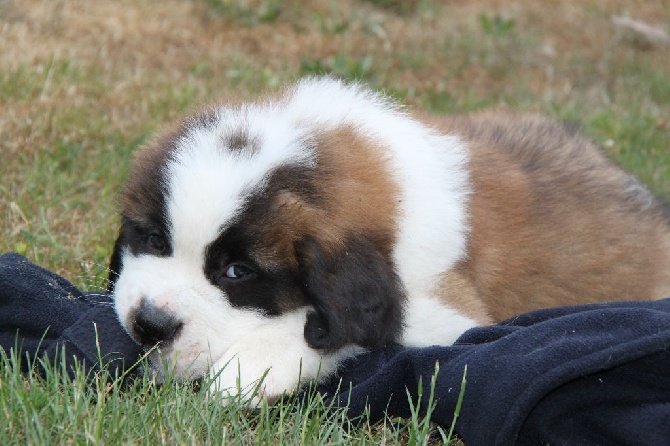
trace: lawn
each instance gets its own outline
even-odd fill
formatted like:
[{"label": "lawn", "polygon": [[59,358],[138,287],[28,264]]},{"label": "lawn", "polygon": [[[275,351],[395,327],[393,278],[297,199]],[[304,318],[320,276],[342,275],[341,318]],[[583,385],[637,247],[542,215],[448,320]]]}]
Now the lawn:
[{"label": "lawn", "polygon": [[[16,251],[87,290],[103,287],[106,267],[118,224],[114,201],[126,175],[133,150],[161,126],[204,102],[235,97],[250,97],[305,75],[327,73],[367,83],[414,107],[438,114],[463,113],[493,107],[539,112],[575,122],[611,156],[663,196],[670,199],[670,42],[614,23],[614,17],[628,17],[667,33],[670,28],[670,2],[666,0],[572,0],[557,2],[480,0],[463,2],[431,0],[239,0],[116,0],[0,0],[0,252]],[[275,443],[418,444],[442,441],[448,426],[440,431],[421,418],[351,425],[341,411],[328,411],[317,395],[304,407],[289,403],[252,413],[209,403],[189,386],[171,385],[158,388],[148,380],[138,380],[125,388],[98,377],[91,386],[83,377],[65,378],[56,363],[45,379],[17,374],[9,358],[0,360],[0,444],[87,443]]]}]

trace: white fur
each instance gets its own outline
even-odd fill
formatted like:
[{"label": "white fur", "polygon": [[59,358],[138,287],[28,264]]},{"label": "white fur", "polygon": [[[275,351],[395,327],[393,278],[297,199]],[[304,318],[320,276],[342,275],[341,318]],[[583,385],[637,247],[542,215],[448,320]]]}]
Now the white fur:
[{"label": "white fur", "polygon": [[[310,154],[304,146],[302,133],[280,116],[275,119],[259,110],[248,109],[240,116],[225,112],[220,115],[220,123],[214,132],[200,129],[192,131],[189,137],[181,140],[172,161],[168,164],[169,192],[168,209],[171,233],[174,243],[174,257],[180,257],[195,248],[199,251],[189,253],[192,262],[201,262],[204,258],[204,248],[215,239],[228,222],[237,215],[247,194],[262,187],[264,179],[273,168],[283,164],[311,163]],[[260,150],[251,157],[241,156],[222,147],[220,135],[244,125],[248,122],[250,126],[249,133],[263,141]]]},{"label": "white fur", "polygon": [[408,303],[404,316],[405,329],[400,344],[410,347],[422,347],[434,345],[450,345],[465,331],[478,325],[474,320],[443,304],[436,298],[428,296],[415,296]]},{"label": "white fur", "polygon": [[452,268],[465,255],[468,224],[465,208],[470,192],[470,181],[466,165],[468,157],[467,147],[458,137],[439,134],[402,113],[395,104],[380,95],[330,79],[309,79],[300,83],[287,107],[287,113],[293,115],[296,121],[305,120],[317,128],[326,128],[349,124],[388,147],[394,173],[401,190],[399,232],[394,250],[394,260],[400,276],[409,294],[423,295],[432,293],[440,274]]},{"label": "white fur", "polygon": [[161,356],[170,364],[177,355],[172,372],[176,378],[185,379],[201,376],[206,373],[211,362],[220,358],[235,341],[261,326],[270,322],[258,312],[246,309],[238,309],[231,306],[220,290],[207,281],[197,263],[185,261],[179,257],[171,257],[163,258],[143,255],[136,257],[127,254],[124,258],[124,269],[115,288],[115,304],[121,321],[127,324],[125,317],[139,301],[143,297],[158,308],[169,310],[180,318],[184,324],[177,342],[161,348]]},{"label": "white fur", "polygon": [[440,275],[453,267],[465,256],[468,228],[466,205],[471,191],[469,174],[467,168],[468,148],[457,136],[440,135],[401,112],[397,105],[380,95],[330,79],[309,79],[298,84],[287,112],[300,117],[316,127],[323,128],[351,125],[390,149],[389,155],[397,182],[401,188],[399,231],[393,253],[395,266],[408,294],[404,324],[403,343],[409,346],[450,345],[464,331],[477,325],[475,321],[446,306],[432,296],[436,290]]},{"label": "white fur", "polygon": [[[212,390],[229,397],[246,390],[269,370],[261,389],[263,396],[271,398],[294,389],[300,381],[331,374],[342,359],[358,351],[354,345],[324,356],[306,344],[303,333],[307,307],[275,318],[253,310],[234,308],[221,290],[210,283],[203,274],[205,249],[238,214],[248,193],[262,188],[269,172],[279,165],[312,163],[314,158],[307,143],[314,132],[349,124],[389,149],[388,156],[401,193],[397,240],[393,253],[396,268],[408,295],[402,340],[406,345],[419,346],[451,343],[475,322],[431,297],[440,274],[454,266],[464,256],[467,236],[466,204],[469,192],[466,146],[459,138],[440,135],[412,120],[382,96],[330,79],[311,79],[300,82],[282,101],[217,110],[215,130],[194,129],[180,141],[168,165],[167,217],[174,251],[170,257],[134,256],[129,252],[123,253],[123,268],[115,290],[116,309],[123,324],[128,325],[127,315],[144,299],[157,307],[167,309],[183,322],[182,332],[172,344],[162,347],[159,357],[171,364],[175,377],[186,379],[207,374],[214,377]],[[257,153],[236,153],[223,149],[221,136],[241,126],[248,127],[252,137],[261,141]]]},{"label": "white fur", "polygon": [[305,341],[303,332],[307,309],[303,308],[275,318],[239,339],[217,360],[210,372],[211,380],[210,393],[224,397],[223,404],[229,398],[241,397],[248,400],[256,407],[264,396],[271,400],[288,391],[296,390],[299,383],[325,378],[335,372],[340,361],[363,350],[354,346],[343,347],[340,351],[325,355],[309,347]]}]

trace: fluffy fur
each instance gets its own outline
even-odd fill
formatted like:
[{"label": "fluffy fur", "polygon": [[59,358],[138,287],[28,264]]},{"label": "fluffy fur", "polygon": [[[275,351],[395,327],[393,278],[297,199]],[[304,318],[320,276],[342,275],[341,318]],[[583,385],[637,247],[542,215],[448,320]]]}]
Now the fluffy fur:
[{"label": "fluffy fur", "polygon": [[239,395],[264,378],[254,401],[294,390],[302,381],[319,379],[333,373],[342,359],[361,351],[399,342],[409,346],[448,345],[469,328],[537,308],[602,300],[656,299],[670,292],[670,233],[666,211],[643,185],[610,162],[588,141],[566,126],[540,117],[497,114],[435,119],[411,117],[389,100],[362,87],[328,79],[306,79],[276,95],[245,103],[216,105],[199,112],[158,136],[136,154],[131,174],[122,196],[122,225],[112,258],[110,281],[119,318],[130,334],[148,348],[159,344],[150,356],[159,374],[167,368],[180,380],[210,375],[214,394]]}]

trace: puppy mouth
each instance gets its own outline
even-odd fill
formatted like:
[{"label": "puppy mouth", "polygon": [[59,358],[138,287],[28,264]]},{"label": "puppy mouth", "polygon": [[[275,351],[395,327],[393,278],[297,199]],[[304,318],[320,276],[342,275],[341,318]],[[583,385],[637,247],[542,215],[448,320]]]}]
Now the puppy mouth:
[{"label": "puppy mouth", "polygon": [[174,341],[162,341],[162,342],[155,344],[151,346],[143,346],[144,351],[147,356],[152,362],[152,363],[156,360],[161,360],[161,358],[168,358],[173,356],[174,348],[173,349]]},{"label": "puppy mouth", "polygon": [[202,354],[194,350],[189,355],[179,351],[175,346],[175,340],[158,343],[150,348],[146,348],[146,358],[148,359],[150,371],[158,382],[164,382],[169,379],[179,382],[189,382],[200,379],[205,375],[208,367],[204,367],[200,360]]},{"label": "puppy mouth", "polygon": [[146,357],[148,360],[151,371],[157,376],[165,377],[168,375],[172,374],[177,365],[177,358],[174,357],[172,346],[172,342],[168,342],[163,344],[157,344],[151,347],[144,347]]}]

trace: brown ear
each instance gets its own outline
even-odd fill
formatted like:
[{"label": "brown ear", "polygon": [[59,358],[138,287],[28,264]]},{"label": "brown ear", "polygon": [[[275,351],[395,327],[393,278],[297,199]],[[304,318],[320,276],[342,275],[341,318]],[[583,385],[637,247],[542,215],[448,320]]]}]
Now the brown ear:
[{"label": "brown ear", "polygon": [[389,259],[385,258],[370,241],[360,235],[349,239],[344,248],[334,253],[328,253],[316,239],[309,237],[296,243],[296,252],[300,265],[304,290],[315,311],[308,314],[304,332],[305,339],[311,347],[331,351],[348,344],[355,344],[368,348],[376,348],[397,342],[401,332],[404,296],[401,283]]}]

